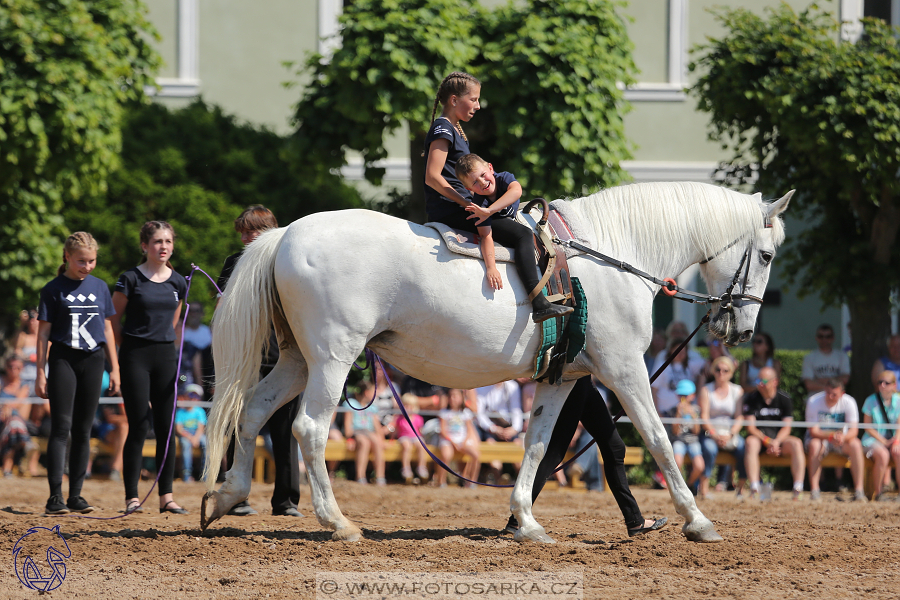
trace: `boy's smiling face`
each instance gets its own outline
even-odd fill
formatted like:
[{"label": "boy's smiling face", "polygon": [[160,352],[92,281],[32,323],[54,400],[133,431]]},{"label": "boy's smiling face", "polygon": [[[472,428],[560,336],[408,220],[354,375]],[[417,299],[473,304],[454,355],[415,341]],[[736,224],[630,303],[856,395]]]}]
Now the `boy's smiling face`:
[{"label": "boy's smiling face", "polygon": [[491,163],[479,162],[474,170],[466,176],[462,178],[462,182],[467,189],[472,192],[481,196],[491,196],[496,193],[496,182],[493,168]]}]

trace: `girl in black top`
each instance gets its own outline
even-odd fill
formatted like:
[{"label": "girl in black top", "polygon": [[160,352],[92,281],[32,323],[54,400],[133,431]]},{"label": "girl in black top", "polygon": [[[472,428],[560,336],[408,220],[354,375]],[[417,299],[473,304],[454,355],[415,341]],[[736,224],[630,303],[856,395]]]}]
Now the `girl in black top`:
[{"label": "girl in black top", "polygon": [[187,514],[172,498],[172,484],[175,467],[175,435],[169,436],[167,453],[166,442],[173,416],[177,359],[175,326],[178,321],[187,287],[186,280],[173,270],[169,261],[174,249],[174,229],[163,220],[144,223],[140,233],[140,245],[145,257],[140,265],[123,273],[116,284],[113,300],[116,310],[113,326],[120,349],[119,357],[122,371],[122,393],[129,429],[123,452],[123,475],[126,499],[126,512],[139,511],[138,484],[141,467],[143,446],[152,418],[156,439],[156,461],[159,474],[158,487],[160,512]]},{"label": "girl in black top", "polygon": [[[119,387],[119,372],[111,320],[115,313],[107,284],[90,274],[96,265],[98,244],[88,232],[76,232],[67,239],[64,246],[63,265],[59,268],[58,275],[41,290],[38,315],[37,370],[35,394],[50,401],[51,430],[47,448],[50,495],[46,508],[47,514],[86,513],[94,510],[80,495],[89,459],[91,426],[99,401],[106,358],[111,366],[109,392],[115,394]],[[69,497],[65,504],[62,500],[62,484],[67,440],[70,433],[72,441],[69,462]],[[45,365],[49,366],[49,376],[45,375]]]},{"label": "girl in black top", "polygon": [[[486,280],[493,290],[502,288],[502,280],[496,266],[494,255],[494,240],[515,250],[515,261],[517,272],[529,293],[536,288],[540,280],[532,248],[533,234],[528,228],[511,219],[502,219],[492,223],[491,213],[473,202],[471,194],[457,177],[455,170],[457,160],[470,152],[467,139],[459,121],[468,122],[480,108],[481,83],[468,73],[454,72],[447,76],[441,83],[434,102],[431,126],[425,139],[425,195],[428,220],[442,223],[454,228],[476,233],[481,236],[481,251],[486,267]],[[572,308],[551,304],[541,291],[533,300],[533,321],[537,323],[572,312]],[[439,103],[444,106],[439,119],[434,118]]]}]

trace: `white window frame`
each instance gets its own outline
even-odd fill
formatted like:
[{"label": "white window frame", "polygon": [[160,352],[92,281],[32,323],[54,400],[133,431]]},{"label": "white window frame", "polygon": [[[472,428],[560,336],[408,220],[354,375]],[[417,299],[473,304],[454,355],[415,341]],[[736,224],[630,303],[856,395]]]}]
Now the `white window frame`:
[{"label": "white window frame", "polygon": [[668,11],[667,82],[639,82],[625,88],[625,99],[632,102],[653,101],[684,102],[687,96],[684,90],[687,85],[688,41],[688,0],[669,0]]},{"label": "white window frame", "polygon": [[160,89],[150,87],[146,90],[148,94],[160,97],[194,97],[199,95],[201,82],[199,76],[199,0],[177,0],[177,28],[176,57],[177,65],[176,70],[177,76],[173,78],[157,78],[156,82]]}]

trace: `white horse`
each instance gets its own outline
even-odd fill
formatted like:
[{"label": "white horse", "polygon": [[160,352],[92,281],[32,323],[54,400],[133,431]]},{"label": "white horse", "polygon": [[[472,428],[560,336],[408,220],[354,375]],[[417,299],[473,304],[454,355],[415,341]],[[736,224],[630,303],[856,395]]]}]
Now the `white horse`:
[{"label": "white horse", "polygon": [[[366,210],[317,213],[262,235],[244,251],[215,315],[214,353],[218,386],[208,428],[207,487],[200,515],[203,529],[249,495],[254,442],[260,428],[279,407],[303,391],[300,413],[292,425],[309,472],[311,500],[319,523],[334,530],[334,540],[359,540],[362,532],[339,511],[323,460],[328,428],[351,365],[366,346],[407,374],[444,387],[471,388],[530,375],[540,340],[527,295],[511,263],[498,264],[507,285],[495,292],[486,285],[484,262],[450,253],[434,229]],[[675,183],[622,186],[567,202],[566,213],[575,232],[590,247],[659,277],[674,277],[696,262],[712,295],[722,294],[736,278],[735,299],[728,307],[716,306],[708,329],[731,346],[751,337],[760,305],[737,293],[762,297],[774,253],[784,236],[780,214],[786,209],[791,193],[769,205],[755,197],[704,184]],[[531,485],[560,410],[576,379],[591,373],[616,393],[661,468],[677,511],[686,520],[682,531],[690,541],[721,541],[712,524],[699,510],[676,465],[667,436],[655,409],[642,356],[651,340],[651,305],[659,287],[586,254],[569,258],[570,273],[580,279],[587,297],[589,317],[585,348],[565,370],[560,385],[538,384],[521,471],[511,497],[511,509],[521,525],[515,539],[553,542],[531,514]],[[274,321],[281,357],[271,373],[258,382],[261,352]],[[239,439],[233,465],[219,491],[213,491],[227,441],[235,430]]]}]

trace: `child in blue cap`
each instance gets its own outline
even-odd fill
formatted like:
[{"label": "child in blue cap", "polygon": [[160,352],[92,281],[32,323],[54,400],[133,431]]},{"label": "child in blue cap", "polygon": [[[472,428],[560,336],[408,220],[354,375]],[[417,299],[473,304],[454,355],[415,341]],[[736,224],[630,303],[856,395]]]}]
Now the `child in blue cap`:
[{"label": "child in blue cap", "polygon": [[675,391],[678,397],[679,401],[671,416],[693,422],[681,424],[676,423],[672,424],[672,446],[677,466],[682,468],[686,453],[691,459],[691,471],[687,481],[688,485],[696,496],[700,476],[703,474],[705,465],[702,455],[702,449],[699,439],[700,430],[699,415],[699,407],[696,402],[696,386],[691,380],[683,379],[678,382]]}]

